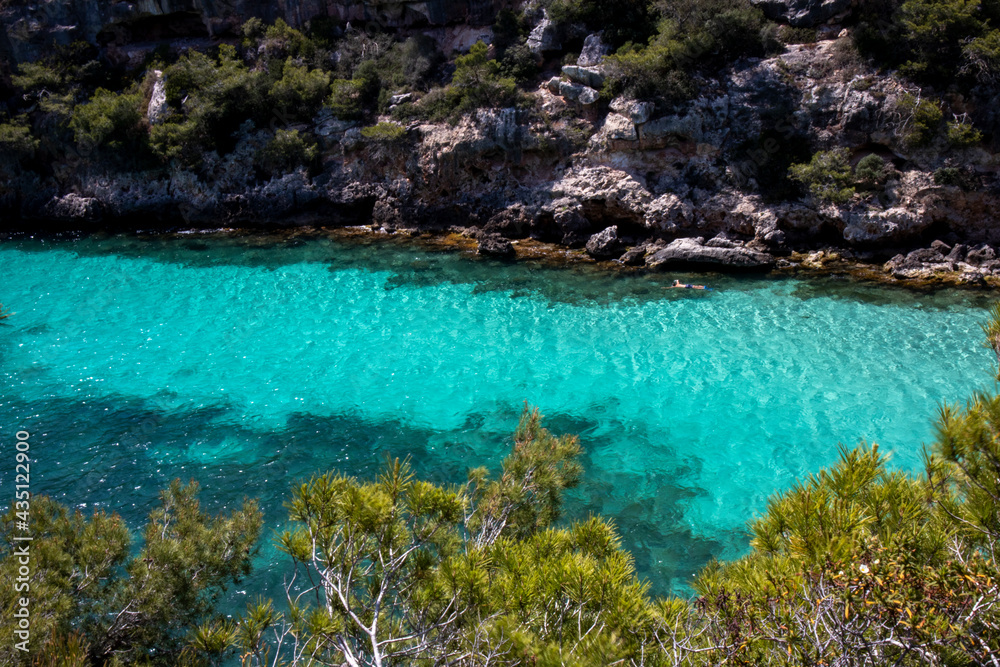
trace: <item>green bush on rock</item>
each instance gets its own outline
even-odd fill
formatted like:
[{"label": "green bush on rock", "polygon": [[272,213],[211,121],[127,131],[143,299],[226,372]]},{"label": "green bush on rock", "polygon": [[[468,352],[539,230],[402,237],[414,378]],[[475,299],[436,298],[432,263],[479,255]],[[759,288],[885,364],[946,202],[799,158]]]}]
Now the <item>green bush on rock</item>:
[{"label": "green bush on rock", "polygon": [[791,165],[788,177],[805,185],[811,195],[822,201],[840,204],[848,202],[855,192],[847,148],[828,151],[822,151],[814,155],[809,163]]},{"label": "green bush on rock", "polygon": [[142,97],[137,90],[119,94],[99,88],[88,103],[77,106],[74,111],[70,123],[76,142],[81,145],[97,147],[104,146],[113,149],[122,149],[127,142],[144,139],[146,135],[145,128],[141,125],[143,118],[141,110]]},{"label": "green bush on rock", "polygon": [[296,169],[308,167],[318,158],[318,150],[314,142],[301,134],[298,130],[290,130],[278,129],[272,139],[264,146],[258,159],[259,163],[264,170],[274,176],[288,173]]}]

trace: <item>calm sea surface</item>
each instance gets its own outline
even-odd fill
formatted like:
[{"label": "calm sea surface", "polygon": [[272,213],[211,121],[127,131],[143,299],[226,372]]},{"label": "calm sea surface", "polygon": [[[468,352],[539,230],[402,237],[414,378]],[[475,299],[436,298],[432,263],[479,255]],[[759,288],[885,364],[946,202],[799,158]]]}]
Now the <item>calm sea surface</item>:
[{"label": "calm sea surface", "polygon": [[[568,520],[599,513],[614,519],[654,592],[680,591],[707,559],[736,557],[747,549],[746,521],[764,509],[768,495],[835,460],[838,445],[873,440],[892,453],[892,466],[918,472],[939,403],[960,401],[975,389],[991,387],[991,353],[979,344],[988,295],[950,291],[922,294],[849,282],[675,274],[620,276],[588,268],[549,268],[526,263],[509,264],[391,242],[346,243],[325,239],[191,237],[0,241],[0,302],[16,314],[0,324],[0,442],[9,453],[18,429],[32,433],[32,488],[87,512],[97,508],[118,512],[138,528],[164,486],[175,477],[198,479],[207,510],[233,507],[244,495],[259,497],[266,514],[265,538],[256,573],[231,598],[262,593],[278,597],[286,560],[269,545],[285,518],[284,499],[293,482],[328,468],[371,477],[385,456],[410,456],[418,473],[439,482],[462,482],[469,467],[500,463],[524,402],[540,407],[551,430],[580,434],[585,452],[584,482],[566,499]],[[0,508],[12,501],[13,464],[0,465]],[[675,278],[711,283],[712,292],[664,289]]]}]

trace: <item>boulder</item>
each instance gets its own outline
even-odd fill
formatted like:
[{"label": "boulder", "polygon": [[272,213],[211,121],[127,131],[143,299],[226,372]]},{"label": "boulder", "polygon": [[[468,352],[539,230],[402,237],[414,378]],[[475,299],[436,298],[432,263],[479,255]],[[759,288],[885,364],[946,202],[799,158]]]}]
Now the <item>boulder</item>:
[{"label": "boulder", "polygon": [[626,117],[634,124],[639,125],[648,122],[655,108],[654,102],[640,102],[635,100],[622,97],[618,97],[613,100],[610,105],[610,109]]},{"label": "boulder", "polygon": [[525,238],[529,235],[531,227],[531,218],[524,209],[519,206],[515,206],[494,214],[485,225],[484,230],[488,235],[498,235],[510,239],[518,239]]},{"label": "boulder", "polygon": [[638,141],[638,136],[634,123],[625,116],[615,113],[609,113],[604,122],[602,137],[609,140],[620,141]]},{"label": "boulder", "polygon": [[853,0],[751,0],[752,4],[762,9],[767,17],[774,20],[788,23],[795,27],[813,27],[844,15],[850,11]]},{"label": "boulder", "polygon": [[946,257],[947,261],[958,262],[962,262],[966,261],[967,255],[969,248],[967,245],[959,243],[954,246]]},{"label": "boulder", "polygon": [[983,287],[987,286],[985,278],[982,273],[974,271],[967,271],[961,273],[958,278],[958,283],[963,285]]},{"label": "boulder", "polygon": [[591,88],[600,89],[604,83],[604,75],[598,68],[592,67],[583,67],[575,65],[566,65],[562,67],[562,73],[572,81]]},{"label": "boulder", "polygon": [[587,106],[594,104],[599,98],[599,93],[592,88],[582,85],[570,82],[562,81],[559,87],[559,94],[566,99]]},{"label": "boulder", "polygon": [[556,51],[561,50],[562,44],[559,32],[558,26],[549,19],[546,12],[543,16],[542,20],[533,28],[528,37],[526,42],[529,49],[538,56],[547,51]]},{"label": "boulder", "polygon": [[317,120],[315,132],[318,136],[325,137],[342,134],[353,128],[357,128],[357,121],[347,120],[343,120],[330,116]]},{"label": "boulder", "polygon": [[682,267],[694,265],[709,265],[736,270],[766,270],[774,266],[775,260],[773,256],[743,247],[726,248],[706,246],[702,238],[683,238],[676,240],[647,258],[647,266],[651,268],[672,267]]},{"label": "boulder", "polygon": [[405,93],[395,94],[390,97],[389,102],[390,106],[394,106],[402,104],[408,102],[412,101],[414,95],[410,92]]},{"label": "boulder", "polygon": [[641,266],[645,264],[645,258],[648,250],[648,246],[644,244],[629,249],[620,257],[619,262],[628,266]]},{"label": "boulder", "polygon": [[898,254],[884,264],[883,270],[898,279],[918,279],[923,280],[935,278],[935,274],[956,271],[956,264],[947,260],[936,248],[925,248],[912,251],[906,255]]},{"label": "boulder", "polygon": [[602,42],[601,33],[589,34],[585,39],[582,50],[577,60],[577,65],[586,67],[590,67],[598,65],[606,54],[610,53],[610,47]]},{"label": "boulder", "polygon": [[496,235],[485,235],[479,240],[477,252],[481,255],[504,258],[511,258],[516,256],[516,252],[511,242],[503,237]]},{"label": "boulder", "polygon": [[558,217],[560,212],[572,209],[579,209],[592,219],[611,218],[615,221],[628,220],[640,223],[647,207],[651,201],[651,195],[641,182],[626,172],[604,166],[584,168],[570,173],[551,185],[551,190],[554,200],[546,206]]},{"label": "boulder", "polygon": [[91,197],[82,197],[74,193],[70,193],[61,197],[54,197],[41,209],[44,217],[61,220],[84,221],[90,222],[99,221],[103,218],[103,204],[98,200]]},{"label": "boulder", "polygon": [[596,234],[590,237],[586,244],[586,251],[592,257],[599,260],[609,259],[617,257],[621,254],[623,244],[620,240],[617,233],[617,226],[611,226]]},{"label": "boulder", "polygon": [[996,252],[991,246],[984,244],[980,244],[969,250],[966,254],[965,261],[970,264],[975,265],[981,265],[997,258]]}]

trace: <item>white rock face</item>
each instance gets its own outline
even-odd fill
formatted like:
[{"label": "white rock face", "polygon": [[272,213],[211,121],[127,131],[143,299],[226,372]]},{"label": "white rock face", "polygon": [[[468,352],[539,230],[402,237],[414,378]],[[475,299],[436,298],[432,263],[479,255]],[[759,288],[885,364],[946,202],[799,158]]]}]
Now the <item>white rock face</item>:
[{"label": "white rock face", "polygon": [[532,52],[538,55],[545,51],[552,51],[561,49],[562,46],[558,31],[558,26],[548,19],[547,11],[543,18],[532,30],[527,39],[527,45]]},{"label": "white rock face", "polygon": [[611,110],[629,118],[632,123],[639,125],[648,122],[656,106],[651,102],[642,102],[622,97],[618,97],[613,100],[610,105]]},{"label": "white rock face", "polygon": [[560,95],[568,100],[579,103],[586,106],[596,103],[599,98],[599,93],[592,88],[579,84],[563,81],[559,85]]},{"label": "white rock face", "polygon": [[156,78],[147,110],[147,120],[152,125],[158,124],[164,121],[169,110],[165,92],[165,81],[162,71],[155,69],[153,73]]},{"label": "white rock face", "polygon": [[562,67],[562,73],[573,81],[582,85],[597,89],[601,88],[604,83],[604,76],[600,69],[595,67],[584,67],[573,65],[566,65]]},{"label": "white rock face", "polygon": [[610,52],[610,48],[602,42],[600,32],[586,36],[584,43],[583,48],[577,60],[577,65],[587,67],[591,67],[600,64],[604,56]]},{"label": "white rock face", "polygon": [[615,113],[611,113],[606,117],[604,126],[601,133],[606,138],[610,140],[629,141],[636,141],[638,138],[635,125],[630,119],[622,115]]},{"label": "white rock face", "polygon": [[610,167],[601,166],[586,168],[573,172],[554,184],[551,190],[553,197],[567,199],[585,204],[589,202],[599,202],[604,208],[617,211],[620,215],[639,220],[643,218],[646,208],[652,200],[652,196],[644,185],[627,173]]}]

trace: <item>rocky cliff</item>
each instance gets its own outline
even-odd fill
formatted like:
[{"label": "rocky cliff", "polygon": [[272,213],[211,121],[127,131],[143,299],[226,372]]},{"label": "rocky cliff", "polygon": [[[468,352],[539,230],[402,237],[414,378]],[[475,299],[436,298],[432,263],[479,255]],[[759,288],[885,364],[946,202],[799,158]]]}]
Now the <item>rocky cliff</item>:
[{"label": "rocky cliff", "polygon": [[[589,36],[578,63],[568,65],[533,91],[534,109],[479,110],[456,123],[408,123],[403,141],[379,149],[361,137],[359,124],[338,120],[323,112],[304,128],[322,140],[323,164],[320,173],[299,171],[261,182],[252,162],[268,132],[245,128],[231,154],[209,155],[198,173],[174,167],[168,174],[102,173],[81,169],[70,192],[56,183],[23,183],[19,208],[24,220],[50,220],[101,225],[112,219],[212,227],[291,220],[324,224],[366,224],[385,229],[459,229],[480,239],[483,252],[505,255],[515,252],[510,241],[531,237],[585,250],[594,258],[638,266],[725,266],[737,269],[769,269],[796,251],[833,247],[873,261],[886,261],[886,276],[930,278],[939,273],[964,274],[973,282],[1000,273],[1000,262],[990,248],[1000,243],[994,212],[1000,204],[996,155],[981,147],[957,148],[940,143],[915,147],[906,140],[906,119],[900,116],[901,100],[920,91],[897,77],[875,70],[850,54],[848,31],[835,24],[851,2],[762,2],[768,12],[793,24],[825,25],[817,43],[790,45],[773,58],[741,60],[700,86],[701,95],[673,110],[622,97],[602,102],[596,94],[604,77],[600,36]],[[66,32],[99,41],[113,26],[134,26],[144,17],[197,18],[206,35],[218,34],[252,15],[298,23],[316,14],[354,20],[379,15],[380,20],[413,26],[481,20],[496,11],[475,1],[414,3],[220,0],[103,3],[80,1],[5,4],[3,11],[7,40],[19,59]],[[869,155],[881,156],[886,166],[885,183],[842,203],[825,203],[812,197],[777,197],[763,185],[817,151],[847,147],[852,164]],[[938,240],[939,250],[924,257],[911,252]],[[537,27],[527,41],[543,39]]]},{"label": "rocky cliff", "polygon": [[270,23],[280,18],[295,28],[318,17],[365,25],[372,24],[382,28],[437,26],[453,24],[489,25],[505,0],[142,0],[135,2],[100,0],[9,0],[0,4],[0,21],[4,29],[0,37],[0,52],[6,52],[18,62],[35,60],[54,45],[80,40],[103,46],[123,46],[136,43],[172,39],[232,36],[247,19],[256,17]]}]

